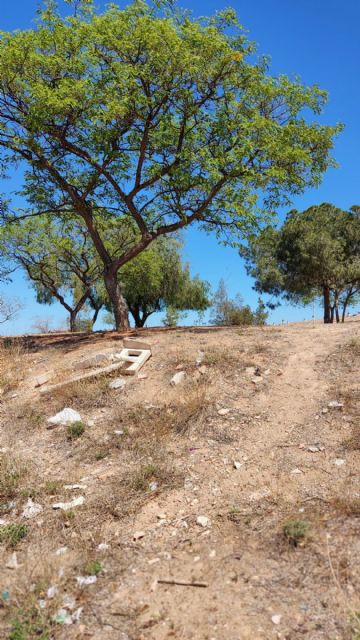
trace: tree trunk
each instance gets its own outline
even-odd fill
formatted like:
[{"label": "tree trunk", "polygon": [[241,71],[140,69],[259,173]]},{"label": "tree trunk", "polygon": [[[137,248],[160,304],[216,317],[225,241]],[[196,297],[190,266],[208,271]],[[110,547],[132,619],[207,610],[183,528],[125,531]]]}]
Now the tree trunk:
[{"label": "tree trunk", "polygon": [[330,290],[328,286],[324,286],[323,290],[323,294],[324,316],[324,323],[331,323],[331,313],[330,294]]},{"label": "tree trunk", "polygon": [[121,292],[117,277],[117,274],[110,271],[104,273],[104,280],[106,289],[111,302],[115,320],[115,327],[117,331],[126,331],[130,328],[128,315],[129,313],[127,302]]},{"label": "tree trunk", "polygon": [[94,326],[98,317],[98,315],[102,307],[102,303],[99,307],[96,307],[92,318],[92,326]]},{"label": "tree trunk", "polygon": [[77,310],[71,310],[70,313],[70,332],[72,333],[76,331],[76,326]]}]

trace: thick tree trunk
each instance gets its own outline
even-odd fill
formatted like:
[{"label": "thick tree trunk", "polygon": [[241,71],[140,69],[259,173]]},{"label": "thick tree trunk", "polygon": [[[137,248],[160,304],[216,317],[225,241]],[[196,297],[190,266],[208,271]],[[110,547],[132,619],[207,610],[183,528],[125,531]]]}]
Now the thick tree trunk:
[{"label": "thick tree trunk", "polygon": [[94,326],[98,317],[98,315],[102,307],[102,305],[101,305],[95,309],[92,319],[92,326]]},{"label": "thick tree trunk", "polygon": [[77,310],[73,310],[69,312],[70,318],[69,322],[70,326],[70,332],[75,332],[76,330],[76,326]]},{"label": "thick tree trunk", "polygon": [[117,331],[126,331],[130,328],[128,315],[129,313],[127,302],[121,292],[116,273],[110,271],[104,273],[104,278],[105,286],[111,302],[115,320],[115,327]]},{"label": "thick tree trunk", "polygon": [[330,291],[329,287],[325,286],[323,288],[323,295],[324,315],[324,323],[331,323],[331,312],[330,295]]}]

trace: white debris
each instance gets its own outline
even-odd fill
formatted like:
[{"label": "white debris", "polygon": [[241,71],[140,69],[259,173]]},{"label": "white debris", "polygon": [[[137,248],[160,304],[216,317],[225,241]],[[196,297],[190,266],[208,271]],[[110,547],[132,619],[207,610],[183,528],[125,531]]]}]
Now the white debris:
[{"label": "white debris", "polygon": [[239,470],[242,466],[242,465],[243,464],[238,461],[234,461],[233,465],[235,469]]},{"label": "white debris", "polygon": [[65,594],[63,598],[63,606],[64,608],[72,610],[75,609],[76,605],[76,601],[74,597],[68,594]]},{"label": "white debris", "polygon": [[275,625],[279,625],[281,621],[282,616],[280,614],[276,614],[271,617],[272,623]]},{"label": "white debris", "polygon": [[316,453],[314,452],[319,452],[321,450],[318,446],[312,445],[310,447],[309,445],[307,449],[309,452]]},{"label": "white debris", "polygon": [[334,460],[335,465],[337,466],[341,466],[345,464],[345,460],[344,459],[340,459],[338,458]]},{"label": "white debris", "polygon": [[80,496],[71,501],[66,503],[62,502],[53,504],[52,507],[55,509],[61,509],[66,511],[71,509],[77,506],[81,506],[85,502],[85,498],[82,496]]},{"label": "white debris", "polygon": [[92,575],[88,576],[77,576],[76,579],[78,586],[82,587],[84,586],[88,586],[96,583],[97,579],[97,575]]},{"label": "white debris", "polygon": [[16,570],[19,566],[17,559],[17,555],[15,551],[10,557],[7,563],[6,564],[6,568],[13,570]]},{"label": "white debris", "polygon": [[71,625],[73,621],[72,616],[65,610],[67,609],[60,608],[53,617],[54,622],[59,623],[57,624]]},{"label": "white debris", "polygon": [[58,588],[56,586],[52,586],[47,589],[47,598],[49,599],[53,599],[58,592]]},{"label": "white debris", "polygon": [[90,427],[94,427],[95,425],[95,421],[94,419],[90,419],[87,421],[87,425]]},{"label": "white debris", "polygon": [[64,489],[68,490],[85,489],[88,487],[86,485],[78,484],[73,484],[71,485],[64,485]]},{"label": "white debris", "polygon": [[81,415],[76,411],[70,408],[66,407],[60,412],[53,416],[48,418],[47,422],[52,425],[66,425],[71,424],[77,422],[81,422]]},{"label": "white debris", "polygon": [[204,352],[200,350],[199,349],[198,354],[196,360],[196,364],[199,365],[201,364],[205,356],[205,352]]},{"label": "white debris", "polygon": [[343,403],[336,401],[338,400],[333,400],[328,403],[328,407],[331,408],[342,408],[344,406]]},{"label": "white debris", "polygon": [[22,514],[22,517],[29,519],[36,517],[37,515],[43,511],[43,507],[39,504],[33,502],[31,498],[29,498],[26,504]]},{"label": "white debris", "polygon": [[101,551],[107,551],[105,550],[109,549],[109,544],[104,543],[100,543],[97,547],[98,550]]},{"label": "white debris", "polygon": [[230,409],[228,408],[223,408],[218,410],[218,414],[221,416],[227,415],[230,411]]},{"label": "white debris", "polygon": [[124,435],[124,431],[122,430],[116,430],[115,429],[114,434],[120,436]]},{"label": "white debris", "polygon": [[184,381],[186,375],[185,371],[180,371],[174,375],[170,381],[170,384],[174,386],[176,386]]},{"label": "white debris", "polygon": [[144,537],[145,536],[145,532],[143,531],[135,531],[133,535],[133,540],[136,541]]},{"label": "white debris", "polygon": [[56,550],[55,554],[58,556],[65,555],[67,553],[68,549],[68,547],[64,546],[65,547],[60,547],[60,548]]},{"label": "white debris", "polygon": [[154,481],[149,484],[149,489],[152,491],[156,491],[158,488],[158,483]]},{"label": "white debris", "polygon": [[292,474],[301,474],[303,473],[301,469],[297,468],[296,468],[292,470],[291,473]]},{"label": "white debris", "polygon": [[109,383],[109,388],[117,390],[118,389],[124,389],[126,385],[126,381],[122,378],[118,377],[120,378],[115,378],[114,380]]},{"label": "white debris", "polygon": [[209,518],[201,515],[197,517],[196,522],[199,526],[203,527],[207,527],[210,526],[211,522]]}]

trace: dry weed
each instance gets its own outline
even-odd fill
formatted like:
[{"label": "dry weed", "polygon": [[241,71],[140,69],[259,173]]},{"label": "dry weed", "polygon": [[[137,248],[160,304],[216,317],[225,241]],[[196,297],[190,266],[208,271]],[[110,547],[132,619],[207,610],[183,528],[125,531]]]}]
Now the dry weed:
[{"label": "dry weed", "polygon": [[23,378],[24,363],[24,359],[26,355],[26,351],[22,345],[18,343],[6,342],[4,339],[0,344],[0,387],[4,393],[5,392],[15,389]]},{"label": "dry weed", "polygon": [[24,479],[28,472],[28,467],[25,462],[18,457],[8,452],[0,453],[0,499],[5,500],[13,498],[16,496],[20,488],[21,482]]}]

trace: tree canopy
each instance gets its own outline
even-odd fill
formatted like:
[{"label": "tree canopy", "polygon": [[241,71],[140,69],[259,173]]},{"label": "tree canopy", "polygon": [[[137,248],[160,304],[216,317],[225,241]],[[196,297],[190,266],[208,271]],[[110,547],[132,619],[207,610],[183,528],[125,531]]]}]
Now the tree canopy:
[{"label": "tree canopy", "polygon": [[[75,3],[77,11],[69,17],[62,17],[55,2],[49,2],[32,29],[0,33],[0,143],[2,167],[24,163],[27,168],[23,193],[29,204],[23,216],[48,212],[61,218],[74,214],[83,219],[103,267],[105,285],[113,307],[117,327],[127,328],[127,306],[118,284],[117,271],[145,249],[156,238],[195,223],[233,242],[254,228],[265,213],[319,182],[324,171],[333,164],[330,154],[334,137],[342,127],[322,125],[311,120],[311,113],[318,115],[326,101],[326,93],[315,86],[305,87],[297,80],[270,75],[266,58],[254,62],[254,45],[248,41],[232,9],[205,19],[192,19],[188,14],[151,7],[139,0],[122,9],[112,4],[101,14],[95,13],[91,2]],[[109,250],[100,220],[109,219],[138,230],[126,247]]]},{"label": "tree canopy", "polygon": [[211,323],[218,326],[232,326],[249,325],[260,326],[266,324],[268,313],[262,300],[258,299],[258,306],[255,311],[252,311],[249,305],[244,305],[242,297],[238,293],[234,299],[229,298],[225,283],[221,278],[218,288],[213,297],[213,310],[211,319]]},{"label": "tree canopy", "polygon": [[247,246],[241,249],[241,254],[245,257],[248,273],[255,278],[255,289],[296,303],[300,302],[305,303],[318,296],[323,296],[324,312],[324,322],[339,321],[339,304],[343,305],[342,319],[344,320],[347,307],[360,291],[360,208],[355,206],[346,212],[326,202],[317,206],[313,206],[303,212],[293,210],[289,212],[283,225],[278,229],[268,226],[257,236],[253,237]]}]

